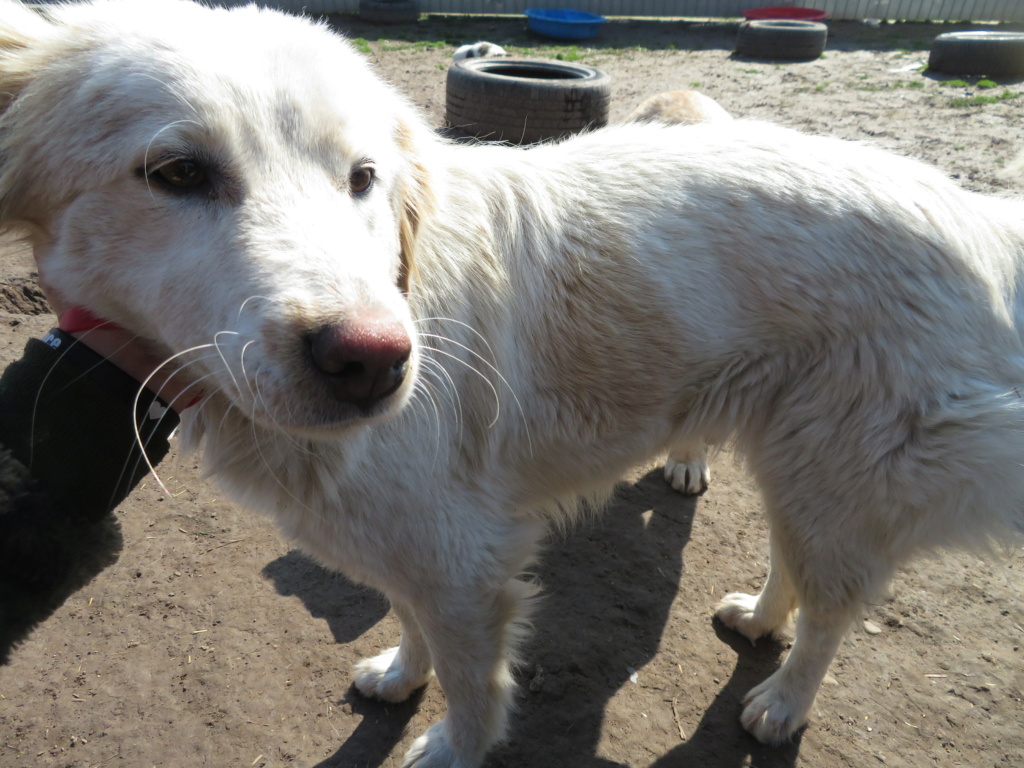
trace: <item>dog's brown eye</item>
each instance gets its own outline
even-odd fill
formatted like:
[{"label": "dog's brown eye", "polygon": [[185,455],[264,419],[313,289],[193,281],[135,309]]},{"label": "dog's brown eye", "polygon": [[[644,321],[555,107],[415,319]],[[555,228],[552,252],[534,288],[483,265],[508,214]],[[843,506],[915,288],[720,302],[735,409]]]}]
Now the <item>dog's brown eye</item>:
[{"label": "dog's brown eye", "polygon": [[373,168],[368,166],[361,166],[352,170],[349,177],[349,188],[351,193],[357,195],[363,194],[369,190],[373,183],[375,176]]},{"label": "dog's brown eye", "polygon": [[165,184],[180,189],[191,189],[203,185],[207,180],[207,173],[205,168],[200,164],[192,160],[182,159],[166,163],[154,171],[152,175]]}]

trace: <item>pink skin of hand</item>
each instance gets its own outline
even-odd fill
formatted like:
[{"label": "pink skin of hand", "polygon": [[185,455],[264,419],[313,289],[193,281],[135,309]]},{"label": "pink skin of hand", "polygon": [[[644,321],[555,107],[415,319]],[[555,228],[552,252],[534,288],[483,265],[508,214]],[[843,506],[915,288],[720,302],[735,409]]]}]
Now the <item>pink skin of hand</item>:
[{"label": "pink skin of hand", "polygon": [[[195,387],[193,381],[181,373],[180,369],[173,364],[160,366],[166,359],[154,345],[127,329],[111,325],[109,326],[67,331],[79,341],[105,357],[156,394],[178,412],[196,403],[202,392]],[[43,290],[56,314],[60,317],[72,307],[71,303],[63,300],[47,286],[43,284]]]}]

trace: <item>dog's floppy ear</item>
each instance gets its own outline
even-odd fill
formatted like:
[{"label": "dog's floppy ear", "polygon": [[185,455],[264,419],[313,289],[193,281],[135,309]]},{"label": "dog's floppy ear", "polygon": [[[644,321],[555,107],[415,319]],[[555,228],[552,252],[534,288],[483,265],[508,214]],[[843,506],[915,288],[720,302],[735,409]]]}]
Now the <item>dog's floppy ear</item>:
[{"label": "dog's floppy ear", "polygon": [[409,161],[409,166],[398,190],[398,209],[401,267],[398,284],[403,293],[408,293],[416,273],[416,260],[415,255],[418,233],[424,219],[432,214],[434,209],[434,197],[429,172],[424,163],[416,135],[416,129],[407,123],[399,121],[396,137],[398,145]]},{"label": "dog's floppy ear", "polygon": [[4,111],[30,81],[37,70],[53,54],[47,42],[55,36],[56,26],[36,12],[18,2],[0,0],[0,112]]},{"label": "dog's floppy ear", "polygon": [[10,213],[11,201],[19,175],[18,164],[13,158],[20,141],[18,131],[12,123],[11,108],[19,96],[32,82],[37,72],[55,56],[59,27],[36,12],[18,2],[0,0],[0,224],[5,223]]}]

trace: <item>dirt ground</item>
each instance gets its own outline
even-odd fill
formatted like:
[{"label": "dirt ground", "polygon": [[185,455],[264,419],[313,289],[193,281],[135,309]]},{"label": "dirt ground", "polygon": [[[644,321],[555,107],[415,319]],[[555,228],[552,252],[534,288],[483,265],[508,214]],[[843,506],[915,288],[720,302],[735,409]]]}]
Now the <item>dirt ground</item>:
[{"label": "dirt ground", "polygon": [[[1016,553],[992,564],[956,554],[915,564],[894,582],[891,600],[865,607],[865,624],[846,639],[819,696],[811,723],[790,746],[771,749],[757,744],[737,725],[742,694],[776,668],[786,646],[764,642],[755,647],[711,621],[712,607],[727,590],[757,591],[767,571],[767,546],[758,493],[740,467],[723,455],[713,465],[713,487],[698,500],[680,498],[652,470],[626,482],[602,520],[554,539],[537,573],[547,590],[520,671],[522,693],[510,740],[488,757],[487,768],[729,768],[971,766],[1024,766],[1024,557]],[[365,701],[350,687],[352,662],[398,642],[398,624],[381,598],[321,569],[278,537],[271,523],[224,502],[214,485],[201,479],[194,457],[173,457],[161,467],[170,495],[149,480],[83,548],[91,555],[78,590],[57,597],[57,605],[0,666],[0,765],[18,768],[45,766],[374,768],[397,766],[410,741],[443,714],[443,696],[434,684],[406,706]],[[525,32],[521,20],[437,20],[378,30],[350,19],[338,24],[368,45],[374,62],[442,124],[445,69],[456,44],[483,39],[598,66],[613,77],[612,119],[621,119],[649,94],[680,88],[700,88],[736,115],[769,119],[807,130],[873,142],[936,163],[970,188],[998,192],[1024,192],[1024,179],[1000,180],[996,173],[1024,144],[1024,92],[1021,82],[984,89],[922,74],[931,38],[949,26],[832,24],[827,55],[815,62],[778,64],[732,58],[735,25],[637,21],[609,24],[592,48],[554,49]],[[0,256],[0,364],[16,358],[25,339],[53,322],[34,291],[30,255],[9,246]],[[953,98],[995,94],[1001,98],[983,106],[953,107]]]}]

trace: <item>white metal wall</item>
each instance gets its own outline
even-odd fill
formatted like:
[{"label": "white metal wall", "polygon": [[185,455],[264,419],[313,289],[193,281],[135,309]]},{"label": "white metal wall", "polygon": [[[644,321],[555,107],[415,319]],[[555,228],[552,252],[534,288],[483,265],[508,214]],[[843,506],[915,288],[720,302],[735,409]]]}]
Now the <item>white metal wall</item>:
[{"label": "white metal wall", "polygon": [[[827,11],[833,19],[865,19],[876,18],[910,20],[948,20],[1024,21],[1024,0],[605,0],[419,0],[419,6],[422,13],[487,14],[520,14],[526,7],[545,8],[572,8],[612,16],[697,17],[739,17],[744,9],[766,5],[802,5]],[[357,13],[359,0],[256,0],[261,3],[297,12],[320,13]],[[214,0],[226,5],[246,4],[252,0]]]}]

